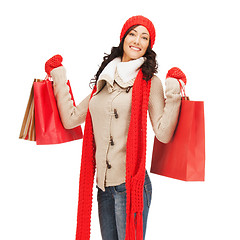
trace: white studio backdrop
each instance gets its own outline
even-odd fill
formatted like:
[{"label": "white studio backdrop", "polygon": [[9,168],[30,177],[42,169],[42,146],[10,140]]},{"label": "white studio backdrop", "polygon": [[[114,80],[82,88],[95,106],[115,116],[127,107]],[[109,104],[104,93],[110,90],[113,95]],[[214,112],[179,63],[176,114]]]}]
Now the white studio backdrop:
[{"label": "white studio backdrop", "polygon": [[[158,75],[164,84],[166,72],[173,66],[180,67],[185,73],[188,80],[186,91],[192,100],[200,100],[205,102],[206,143],[206,182],[185,182],[150,174],[153,186],[153,195],[148,224],[146,239],[157,240],[200,240],[225,239],[240,240],[239,225],[240,221],[239,168],[239,136],[240,132],[239,91],[240,84],[239,67],[240,43],[239,30],[240,17],[238,1],[205,0],[199,1],[182,0],[156,1],[75,1],[47,0],[38,1],[1,1],[0,8],[1,34],[0,45],[1,87],[0,102],[1,106],[0,197],[0,240],[22,239],[27,240],[68,240],[75,239],[79,173],[80,167],[82,140],[53,146],[37,146],[33,143],[18,139],[18,137],[33,79],[45,77],[44,66],[46,60],[56,54],[61,54],[64,58],[63,63],[67,70],[67,75],[71,83],[75,99],[77,103],[90,93],[89,82],[96,72],[101,63],[104,52],[109,53],[112,46],[118,46],[121,27],[130,16],[141,14],[151,19],[155,26],[157,35],[153,50],[158,54],[159,71]],[[96,188],[94,187],[92,222],[92,239],[101,240],[98,219],[96,193]],[[150,121],[148,122],[147,170],[150,170],[151,158],[154,135]]]}]

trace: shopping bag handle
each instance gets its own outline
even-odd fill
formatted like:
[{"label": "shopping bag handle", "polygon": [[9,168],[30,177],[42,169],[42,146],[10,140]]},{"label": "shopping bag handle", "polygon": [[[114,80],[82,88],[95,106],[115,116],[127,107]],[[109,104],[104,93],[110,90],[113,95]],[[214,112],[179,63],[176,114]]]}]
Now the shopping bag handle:
[{"label": "shopping bag handle", "polygon": [[44,80],[47,81],[51,81],[51,76],[50,76],[47,74]]},{"label": "shopping bag handle", "polygon": [[182,100],[189,100],[189,98],[190,97],[186,96],[185,87],[184,87],[179,79],[177,79],[180,85],[180,89],[182,98]]}]

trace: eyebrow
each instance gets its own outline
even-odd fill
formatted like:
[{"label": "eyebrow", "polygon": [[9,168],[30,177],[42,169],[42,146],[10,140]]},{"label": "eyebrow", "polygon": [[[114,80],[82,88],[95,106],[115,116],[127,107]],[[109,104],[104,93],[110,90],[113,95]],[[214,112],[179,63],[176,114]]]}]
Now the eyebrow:
[{"label": "eyebrow", "polygon": [[[145,33],[141,33],[144,34],[148,35],[150,34],[143,32]],[[131,29],[136,32],[138,32],[134,29]]]}]

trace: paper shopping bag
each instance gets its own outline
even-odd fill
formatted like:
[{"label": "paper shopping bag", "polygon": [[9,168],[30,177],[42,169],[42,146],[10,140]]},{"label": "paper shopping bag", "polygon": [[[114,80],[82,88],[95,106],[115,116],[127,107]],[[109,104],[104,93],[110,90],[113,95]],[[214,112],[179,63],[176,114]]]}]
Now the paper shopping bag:
[{"label": "paper shopping bag", "polygon": [[[45,80],[40,82],[34,82],[34,94],[35,116],[36,143],[39,145],[48,144],[55,144],[67,142],[79,139],[83,137],[81,126],[71,129],[65,129],[62,124],[58,110],[56,101],[53,90],[53,81]],[[68,80],[68,84],[74,105],[75,105],[69,81]]]},{"label": "paper shopping bag", "polygon": [[174,134],[170,142],[167,144],[162,143],[155,137],[152,156],[151,171],[153,173],[172,178],[187,181],[204,181],[205,175],[205,136],[204,113],[204,102],[200,101],[191,101],[182,99],[181,106],[178,123]]},{"label": "paper shopping bag", "polygon": [[[32,141],[36,141],[35,127],[35,123],[34,104],[34,95],[33,84],[32,86],[28,102],[25,113],[21,128],[19,138],[22,139]],[[34,79],[34,82],[43,81],[39,79],[38,79]]]}]

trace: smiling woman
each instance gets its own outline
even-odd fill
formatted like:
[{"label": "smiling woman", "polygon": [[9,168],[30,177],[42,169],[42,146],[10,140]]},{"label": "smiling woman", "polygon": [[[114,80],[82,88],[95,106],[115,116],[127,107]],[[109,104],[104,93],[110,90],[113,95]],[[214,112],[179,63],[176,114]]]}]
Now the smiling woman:
[{"label": "smiling woman", "polygon": [[[73,128],[85,122],[85,128],[83,142],[79,190],[79,199],[76,236],[76,240],[86,240],[90,238],[90,230],[93,188],[95,167],[97,172],[96,180],[98,191],[98,208],[100,228],[103,240],[144,240],[146,231],[148,215],[151,201],[152,188],[150,179],[145,166],[146,160],[147,128],[147,111],[149,114],[153,129],[158,139],[165,143],[170,141],[177,123],[181,100],[179,81],[172,76],[168,76],[166,82],[166,102],[164,96],[163,89],[160,79],[154,75],[157,71],[156,53],[152,50],[155,40],[155,29],[153,23],[148,19],[142,16],[133,16],[127,20],[122,29],[120,36],[120,43],[118,47],[113,47],[109,55],[104,56],[103,61],[94,79],[94,89],[77,107],[73,106],[66,81],[66,69],[61,65],[62,59],[55,56],[46,62],[46,72],[53,77],[54,90],[62,122],[65,128]],[[180,74],[179,80],[184,76]]]}]

